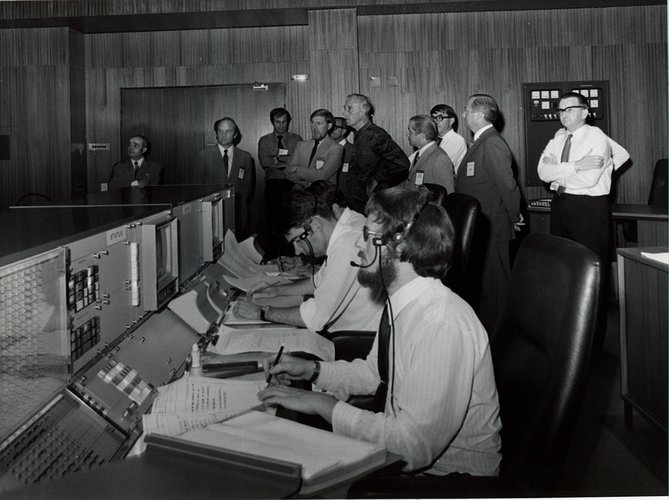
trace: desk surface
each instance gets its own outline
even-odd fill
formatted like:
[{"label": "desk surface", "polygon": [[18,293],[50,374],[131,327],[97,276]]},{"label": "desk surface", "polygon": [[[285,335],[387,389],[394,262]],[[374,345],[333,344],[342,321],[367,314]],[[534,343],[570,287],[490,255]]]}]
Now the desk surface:
[{"label": "desk surface", "polygon": [[617,255],[627,258],[655,268],[661,271],[669,272],[669,263],[662,263],[643,255],[642,252],[647,253],[665,253],[669,251],[666,247],[657,246],[657,247],[617,248]]},{"label": "desk surface", "polygon": [[[660,220],[668,220],[669,218],[667,207],[660,208],[645,204],[611,204],[611,217],[616,220],[635,219]],[[546,207],[528,206],[528,212],[533,213],[550,213],[550,207]]]}]

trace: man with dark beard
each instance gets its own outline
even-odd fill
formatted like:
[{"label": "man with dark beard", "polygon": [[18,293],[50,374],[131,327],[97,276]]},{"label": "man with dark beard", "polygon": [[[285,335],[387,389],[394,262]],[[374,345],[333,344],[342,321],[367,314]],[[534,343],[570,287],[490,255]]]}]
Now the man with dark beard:
[{"label": "man with dark beard", "polygon": [[[368,203],[366,223],[357,244],[360,261],[358,279],[365,287],[385,289],[387,301],[376,338],[367,358],[352,361],[316,362],[284,356],[277,365],[269,369],[275,383],[258,394],[263,402],[322,417],[331,423],[334,432],[382,444],[391,452],[400,455],[406,463],[405,471],[421,470],[430,474],[468,473],[474,475],[498,475],[501,456],[499,407],[487,334],[469,305],[443,285],[439,279],[447,272],[453,249],[454,229],[443,208],[428,201],[427,191],[393,188],[376,192]],[[349,395],[372,395],[378,404],[374,413],[345,403]],[[283,385],[292,380],[308,380],[329,393],[296,389]]]}]

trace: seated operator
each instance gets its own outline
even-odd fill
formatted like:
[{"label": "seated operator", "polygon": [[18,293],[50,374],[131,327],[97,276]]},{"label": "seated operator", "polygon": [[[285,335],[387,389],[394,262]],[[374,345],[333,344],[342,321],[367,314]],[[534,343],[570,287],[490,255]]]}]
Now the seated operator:
[{"label": "seated operator", "polygon": [[148,158],[151,147],[149,140],[145,136],[139,135],[130,137],[127,148],[128,158],[113,164],[108,182],[108,190],[126,187],[144,187],[148,185],[155,185],[162,184],[164,172],[163,166],[159,163]]},{"label": "seated operator", "polygon": [[[276,383],[258,393],[263,402],[322,417],[331,423],[333,432],[382,444],[391,452],[401,455],[406,464],[404,471],[420,471],[436,475],[459,473],[486,476],[498,475],[501,458],[499,406],[487,333],[469,305],[440,282],[448,269],[453,249],[454,229],[443,208],[427,201],[426,189],[389,188],[375,193],[368,202],[366,225],[357,246],[362,267],[358,274],[359,281],[373,290],[386,290],[388,299],[376,338],[367,358],[352,361],[316,362],[285,355],[270,371]],[[375,395],[375,412],[359,409],[345,402],[349,395]],[[329,393],[292,388],[285,385],[292,380],[308,380]]]},{"label": "seated operator", "polygon": [[294,247],[296,255],[309,255],[316,258],[326,256],[326,261],[312,277],[290,284],[274,286],[251,294],[252,299],[259,297],[264,299],[284,295],[303,296],[314,295],[297,306],[284,308],[267,306],[261,307],[249,301],[236,301],[235,314],[250,319],[258,319],[304,327],[314,331],[360,330],[373,331],[377,329],[383,306],[383,299],[372,290],[361,286],[357,279],[358,267],[350,265],[358,253],[355,244],[360,234],[360,229],[336,219],[330,206],[319,202],[313,194],[302,190],[293,190],[284,197],[280,229]]},{"label": "seated operator", "polygon": [[331,209],[335,219],[339,222],[350,225],[361,232],[365,222],[365,216],[347,207],[346,199],[341,189],[331,182],[323,180],[319,180],[314,182],[304,190],[311,193],[316,197],[317,203],[322,204]]}]

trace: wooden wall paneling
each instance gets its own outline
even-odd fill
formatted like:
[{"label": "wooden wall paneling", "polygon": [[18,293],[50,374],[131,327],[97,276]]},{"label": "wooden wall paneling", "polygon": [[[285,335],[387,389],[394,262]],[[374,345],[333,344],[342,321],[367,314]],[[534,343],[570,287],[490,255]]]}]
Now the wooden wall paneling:
[{"label": "wooden wall paneling", "polygon": [[[428,107],[426,103],[448,102],[460,113],[469,94],[486,91],[497,99],[505,119],[503,134],[513,152],[519,166],[519,179],[523,182],[525,169],[537,166],[525,165],[521,86],[523,82],[606,79],[611,83],[612,133],[634,155],[636,173],[627,172],[622,176],[617,201],[624,203],[645,203],[654,160],[667,155],[666,134],[667,108],[666,5],[653,6],[499,12],[479,12],[377,16],[358,17],[361,89],[371,97],[378,109],[376,121],[390,132],[407,151],[408,146],[402,124],[416,108]],[[386,76],[403,74],[399,89],[386,89]],[[525,196],[530,199],[547,195],[545,188],[525,189]],[[657,116],[657,137],[649,133],[647,118],[650,114]],[[369,76],[381,76],[382,87],[369,87]],[[459,132],[467,138],[468,134],[461,122]],[[435,61],[433,51],[441,51],[441,56]]]},{"label": "wooden wall paneling", "polygon": [[84,196],[87,192],[86,117],[85,74],[84,40],[83,34],[70,28],[69,33],[69,72],[70,94],[70,135],[71,151],[70,155],[71,191],[72,197]]},{"label": "wooden wall paneling", "polygon": [[329,109],[336,116],[340,116],[346,95],[357,92],[360,87],[359,78],[357,28],[356,9],[333,9],[331,10],[317,10],[309,11],[309,38],[310,52],[309,56],[310,66],[309,72],[311,97],[311,110],[322,108]]},{"label": "wooden wall paneling", "polygon": [[16,202],[23,195],[30,192],[39,192],[53,199],[68,198],[70,191],[70,111],[68,53],[68,28],[31,29],[0,30],[0,38],[3,47],[0,66],[0,101],[2,105],[0,122],[10,136],[10,160],[3,161],[1,166],[0,207],[5,207]]},{"label": "wooden wall paneling", "polygon": [[[309,73],[309,56],[306,25],[282,27],[180,31],[153,33],[127,33],[86,35],[86,76],[88,136],[91,142],[111,143],[110,151],[88,152],[89,191],[99,191],[101,182],[106,182],[112,165],[125,151],[126,138],[120,138],[120,88],[249,84],[255,81],[284,83],[287,87],[285,100],[275,105],[287,105],[294,117],[293,130],[304,135],[308,130],[308,123],[304,124],[304,115],[308,118],[310,111],[310,82],[299,84],[290,80],[290,75],[297,73]],[[250,152],[256,157],[255,146],[247,146]],[[177,54],[166,53],[162,44]],[[267,119],[265,133],[272,130]]]}]

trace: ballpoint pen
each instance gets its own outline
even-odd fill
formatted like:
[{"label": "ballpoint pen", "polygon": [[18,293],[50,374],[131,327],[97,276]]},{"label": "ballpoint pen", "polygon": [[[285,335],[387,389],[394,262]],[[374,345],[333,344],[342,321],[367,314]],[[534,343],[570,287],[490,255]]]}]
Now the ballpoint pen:
[{"label": "ballpoint pen", "polygon": [[[285,346],[281,345],[276,357],[270,368],[276,366],[280,360],[284,347]],[[270,383],[272,378],[272,374],[270,373],[269,372],[267,379],[267,384],[269,384]]]}]

